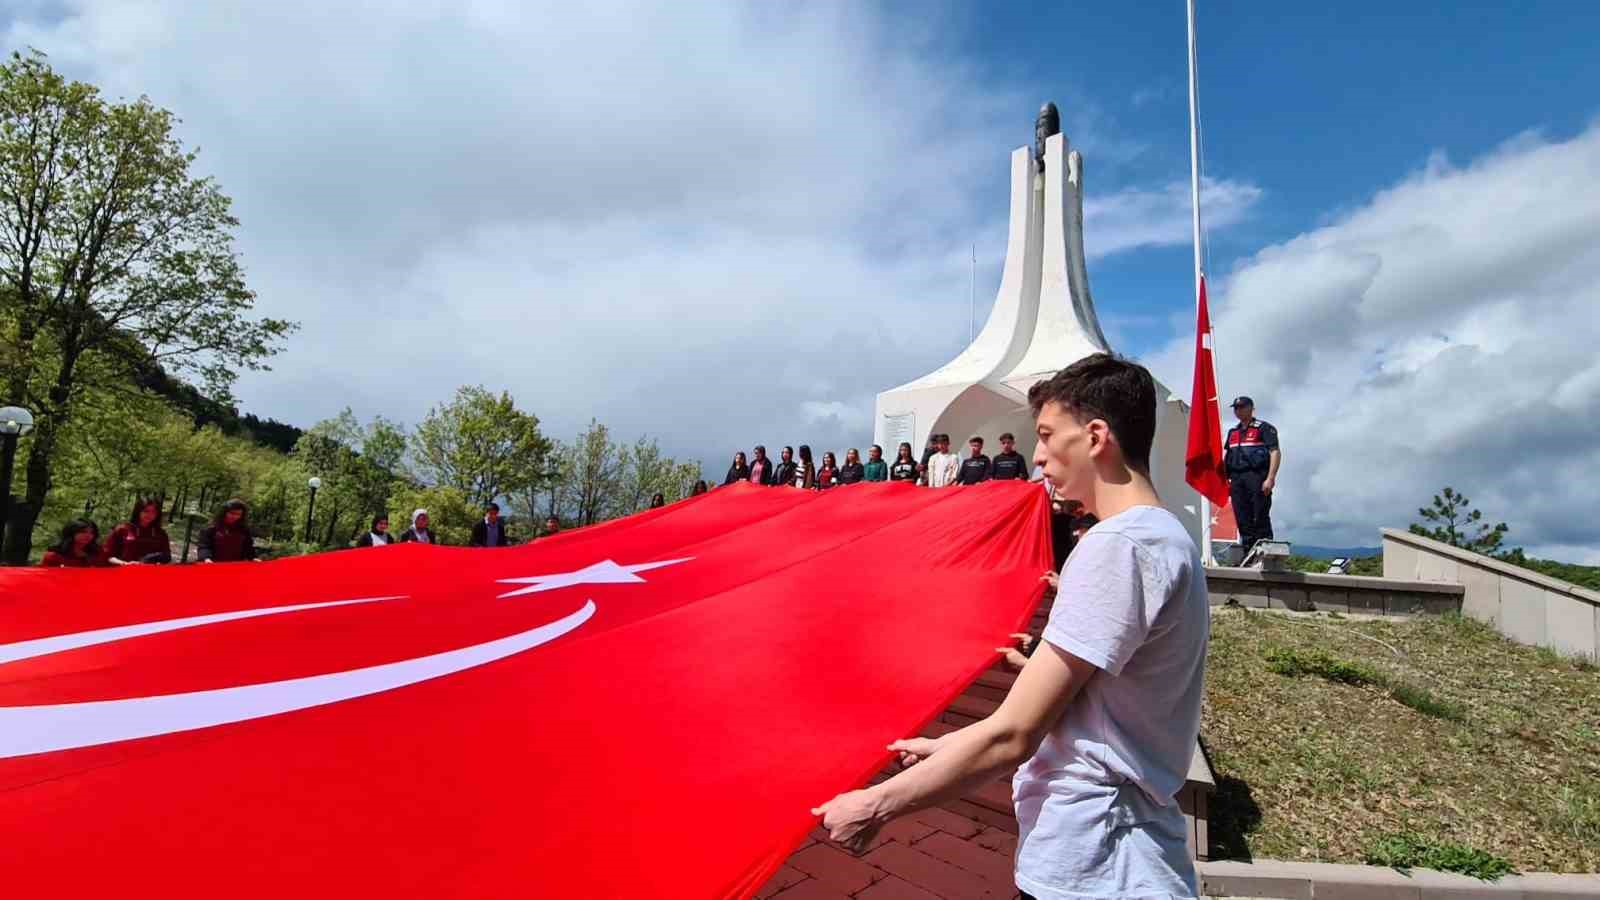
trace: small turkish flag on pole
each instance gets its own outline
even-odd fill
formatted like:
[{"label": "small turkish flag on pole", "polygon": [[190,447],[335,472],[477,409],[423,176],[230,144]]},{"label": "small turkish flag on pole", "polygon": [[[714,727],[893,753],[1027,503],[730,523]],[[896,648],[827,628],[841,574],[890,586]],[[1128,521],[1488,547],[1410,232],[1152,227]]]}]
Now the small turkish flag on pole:
[{"label": "small turkish flag on pole", "polygon": [[1198,286],[1197,328],[1193,384],[1186,456],[1186,481],[1200,494],[1219,506],[1228,504],[1228,486],[1220,471],[1222,459],[1222,437],[1205,282],[1203,274]]}]

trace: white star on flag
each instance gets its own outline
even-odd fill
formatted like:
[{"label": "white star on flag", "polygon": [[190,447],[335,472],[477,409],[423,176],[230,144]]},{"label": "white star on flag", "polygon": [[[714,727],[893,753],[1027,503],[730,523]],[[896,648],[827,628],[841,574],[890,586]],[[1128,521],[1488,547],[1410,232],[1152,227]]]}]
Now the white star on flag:
[{"label": "white star on flag", "polygon": [[531,585],[520,589],[501,594],[498,598],[504,598],[547,591],[582,584],[620,584],[643,583],[645,579],[638,577],[638,573],[692,560],[694,558],[682,558],[624,566],[607,559],[574,571],[496,580],[500,583]]}]

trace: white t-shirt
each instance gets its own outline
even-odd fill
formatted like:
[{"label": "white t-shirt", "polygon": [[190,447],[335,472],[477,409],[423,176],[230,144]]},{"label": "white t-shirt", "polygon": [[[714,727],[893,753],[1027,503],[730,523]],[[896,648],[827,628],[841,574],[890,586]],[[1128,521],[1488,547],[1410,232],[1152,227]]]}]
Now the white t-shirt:
[{"label": "white t-shirt", "polygon": [[1020,835],[1015,872],[1018,887],[1042,900],[1195,897],[1197,884],[1185,841],[1186,825],[1174,797],[1184,784],[1198,735],[1203,671],[1209,635],[1209,606],[1204,573],[1196,546],[1176,518],[1160,507],[1138,506],[1098,523],[1076,544],[1061,573],[1058,596],[1042,638],[1097,667],[1098,671],[1084,686],[1031,759],[1019,769],[1012,784]]},{"label": "white t-shirt", "polygon": [[955,483],[961,461],[957,455],[950,453],[934,453],[929,459],[927,470],[927,479],[929,487],[944,487]]}]

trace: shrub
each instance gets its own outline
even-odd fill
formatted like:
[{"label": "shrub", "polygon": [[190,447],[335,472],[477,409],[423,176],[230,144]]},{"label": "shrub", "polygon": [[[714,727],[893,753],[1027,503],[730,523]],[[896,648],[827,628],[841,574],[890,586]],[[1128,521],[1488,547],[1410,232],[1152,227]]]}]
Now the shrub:
[{"label": "shrub", "polygon": [[1365,852],[1365,861],[1369,864],[1389,867],[1405,872],[1418,867],[1458,873],[1488,881],[1493,881],[1515,871],[1509,861],[1489,853],[1446,841],[1435,841],[1413,833],[1397,833],[1380,837]]}]

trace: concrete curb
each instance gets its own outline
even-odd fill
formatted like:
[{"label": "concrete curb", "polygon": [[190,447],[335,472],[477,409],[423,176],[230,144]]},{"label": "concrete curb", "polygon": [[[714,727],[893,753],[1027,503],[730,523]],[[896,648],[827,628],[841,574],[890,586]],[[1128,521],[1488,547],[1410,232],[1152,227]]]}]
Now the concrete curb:
[{"label": "concrete curb", "polygon": [[1571,875],[1544,873],[1506,876],[1492,883],[1465,876],[1420,869],[1404,874],[1392,869],[1368,866],[1259,860],[1249,863],[1234,861],[1197,862],[1201,894],[1216,897],[1272,898],[1276,900],[1475,900],[1562,900],[1569,898],[1600,898],[1600,874]]}]

